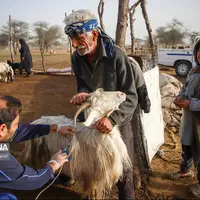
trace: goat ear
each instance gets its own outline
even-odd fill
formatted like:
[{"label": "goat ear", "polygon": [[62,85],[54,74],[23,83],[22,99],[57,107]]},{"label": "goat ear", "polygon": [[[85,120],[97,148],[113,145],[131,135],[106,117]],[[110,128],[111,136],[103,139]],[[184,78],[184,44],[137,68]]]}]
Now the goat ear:
[{"label": "goat ear", "polygon": [[103,88],[99,88],[94,92],[97,94],[99,94],[103,92],[104,91]]}]

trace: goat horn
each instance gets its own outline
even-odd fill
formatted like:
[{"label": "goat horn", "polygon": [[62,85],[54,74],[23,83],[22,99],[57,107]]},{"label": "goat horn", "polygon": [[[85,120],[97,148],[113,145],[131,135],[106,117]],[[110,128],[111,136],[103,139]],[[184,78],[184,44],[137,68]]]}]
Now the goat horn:
[{"label": "goat horn", "polygon": [[91,105],[89,102],[86,102],[84,103],[79,107],[74,116],[74,129],[76,126],[76,120],[81,111],[85,109]]}]

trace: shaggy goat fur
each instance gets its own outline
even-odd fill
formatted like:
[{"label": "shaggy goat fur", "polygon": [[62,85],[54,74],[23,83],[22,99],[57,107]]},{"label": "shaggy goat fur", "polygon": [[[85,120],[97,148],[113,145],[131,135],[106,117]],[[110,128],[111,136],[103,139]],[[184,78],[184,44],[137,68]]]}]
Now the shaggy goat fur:
[{"label": "shaggy goat fur", "polygon": [[12,68],[8,64],[4,62],[0,62],[0,81],[9,82],[13,82],[14,78],[14,73]]},{"label": "shaggy goat fur", "polygon": [[[101,134],[98,130],[90,128],[90,125],[96,121],[111,110],[119,109],[118,107],[125,99],[125,94],[118,92],[106,92],[99,90],[96,92],[92,93],[89,99],[90,106],[85,111],[87,118],[85,123],[77,123],[73,137],[67,136],[63,136],[54,133],[44,137],[36,139],[34,142],[37,150],[36,155],[42,156],[40,153],[41,145],[47,150],[46,152],[51,156],[58,151],[59,148],[64,148],[71,140],[71,147],[70,152],[72,159],[70,162],[71,175],[74,180],[83,181],[84,188],[86,193],[89,194],[95,189],[97,198],[102,198],[105,191],[110,190],[115,183],[122,177],[124,168],[125,169],[131,168],[131,162],[128,155],[126,147],[121,137],[120,131],[116,125],[109,134]],[[56,118],[59,118],[59,116],[54,119],[51,116],[51,120],[45,120],[45,117],[41,118],[33,123],[49,123],[47,124],[57,123]],[[63,168],[62,173],[69,175],[68,163]],[[66,118],[66,122],[65,124],[72,125],[73,121]],[[63,124],[60,120],[59,124]],[[29,151],[26,155],[30,155]],[[89,125],[85,126],[85,124]]]},{"label": "shaggy goat fur", "polygon": [[109,191],[116,182],[122,177],[124,168],[129,169],[131,166],[126,147],[121,137],[118,127],[114,127],[110,134],[103,134],[99,133],[96,129],[92,129],[88,127],[83,128],[78,123],[77,131],[72,140],[72,146],[71,153],[72,157],[71,166],[72,176],[74,180],[83,180],[86,193],[90,193],[92,189],[97,188],[97,195],[100,199],[104,191],[108,190]]}]

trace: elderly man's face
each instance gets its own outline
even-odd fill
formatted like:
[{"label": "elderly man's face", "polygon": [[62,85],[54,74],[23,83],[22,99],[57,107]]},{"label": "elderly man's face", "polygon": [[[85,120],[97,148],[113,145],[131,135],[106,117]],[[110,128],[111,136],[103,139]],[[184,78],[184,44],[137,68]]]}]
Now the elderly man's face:
[{"label": "elderly man's face", "polygon": [[83,56],[90,53],[96,48],[97,44],[97,39],[98,35],[97,32],[93,31],[91,32],[90,32],[83,34],[77,34],[73,35],[72,40],[72,46],[76,49],[80,56]]}]

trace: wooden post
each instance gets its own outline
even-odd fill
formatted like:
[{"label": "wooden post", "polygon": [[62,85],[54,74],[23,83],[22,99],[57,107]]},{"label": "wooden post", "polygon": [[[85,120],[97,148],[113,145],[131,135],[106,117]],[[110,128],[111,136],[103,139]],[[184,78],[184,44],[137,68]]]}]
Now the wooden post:
[{"label": "wooden post", "polygon": [[117,45],[123,49],[125,50],[125,44],[126,32],[128,24],[127,25],[128,18],[129,2],[129,0],[119,0],[118,7],[118,15],[117,24],[115,40],[116,45]]},{"label": "wooden post", "polygon": [[98,7],[98,14],[99,16],[100,26],[103,31],[105,31],[104,22],[103,24],[103,19],[104,5],[104,0],[100,0]]},{"label": "wooden post", "polygon": [[9,47],[10,51],[11,61],[14,62],[14,58],[12,52],[12,28],[11,15],[9,15]]},{"label": "wooden post", "polygon": [[44,52],[45,51],[41,50],[42,64],[43,70],[46,75],[45,63]]},{"label": "wooden post", "polygon": [[42,59],[42,65],[44,73],[45,75],[46,73],[45,62],[44,49],[44,37],[46,36],[43,36],[42,41],[40,45],[40,51]]},{"label": "wooden post", "polygon": [[146,0],[141,0],[141,5],[140,3],[142,11],[142,13],[146,24],[147,32],[148,30],[149,40],[151,51],[152,56],[154,59],[155,55],[155,47],[153,38],[152,34],[152,30],[148,16],[146,8]]},{"label": "wooden post", "polygon": [[135,20],[133,17],[134,17],[136,7],[140,4],[141,0],[138,0],[129,10],[129,18],[130,26],[131,42],[131,54],[134,55],[135,53],[135,39],[134,30],[134,26],[133,24]]}]

